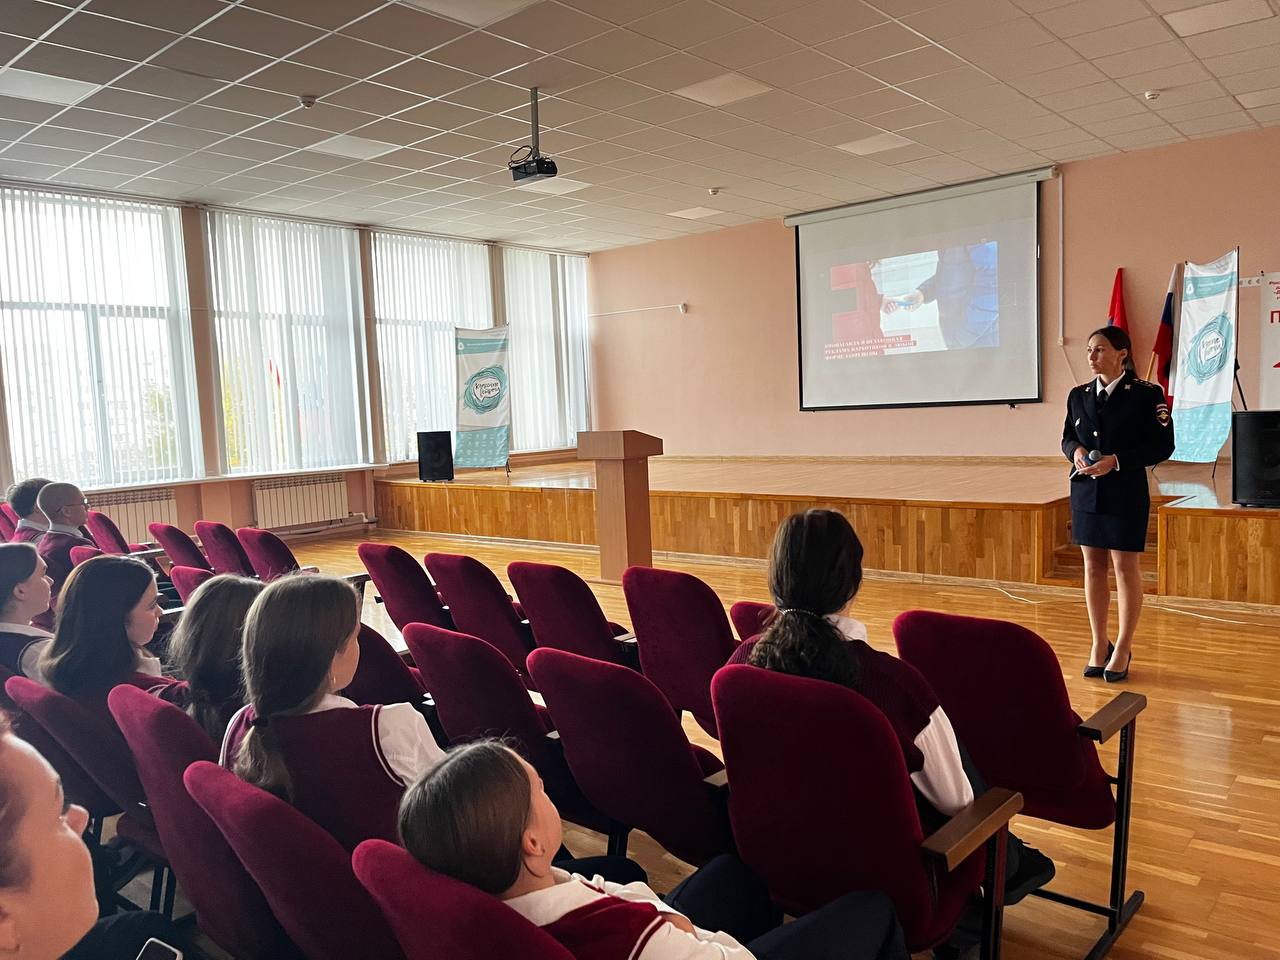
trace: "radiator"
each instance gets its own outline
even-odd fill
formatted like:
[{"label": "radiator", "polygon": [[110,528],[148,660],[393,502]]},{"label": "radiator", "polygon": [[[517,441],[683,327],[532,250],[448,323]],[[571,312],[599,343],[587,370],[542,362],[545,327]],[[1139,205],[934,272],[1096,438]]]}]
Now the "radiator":
[{"label": "radiator", "polygon": [[340,473],[293,478],[277,478],[255,481],[253,487],[256,526],[265,529],[272,529],[341,522],[348,520],[349,512],[346,479]]},{"label": "radiator", "polygon": [[152,540],[147,525],[153,522],[177,524],[176,502],[172,488],[154,488],[140,490],[106,491],[89,495],[90,508],[110,516],[128,542],[135,543],[144,543]]}]

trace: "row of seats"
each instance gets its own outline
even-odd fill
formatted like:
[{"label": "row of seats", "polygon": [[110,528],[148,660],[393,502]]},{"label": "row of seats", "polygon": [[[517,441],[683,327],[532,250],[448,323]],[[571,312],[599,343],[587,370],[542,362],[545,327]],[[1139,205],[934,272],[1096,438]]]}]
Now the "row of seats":
[{"label": "row of seats", "polygon": [[[978,812],[926,839],[915,813],[901,753],[882,717],[855,693],[829,684],[723,664],[737,644],[720,600],[705,583],[687,574],[643,568],[627,570],[623,584],[636,635],[607,620],[588,585],[566,569],[544,564],[513,564],[507,570],[521,600],[514,602],[491,571],[469,556],[428,554],[426,572],[405,552],[386,545],[362,544],[358,550],[417,664],[409,667],[374,630],[361,628],[361,667],[347,694],[358,703],[420,702],[430,689],[442,738],[456,743],[491,735],[510,736],[542,775],[565,818],[608,834],[611,852],[624,853],[628,831],[641,828],[680,859],[697,865],[733,849],[768,880],[782,906],[803,913],[850,889],[875,886],[890,893],[914,950],[937,943],[979,885],[998,890],[983,850],[1002,850],[1001,827],[1022,801],[1012,791],[1025,790],[1028,813],[1061,823],[1095,829],[1117,822],[1112,901],[1123,894],[1132,762],[1132,729],[1142,698],[1126,693],[1086,724],[1071,711],[1055,656],[1039,637],[1012,624],[914,612],[894,624],[900,653],[928,677],[980,768],[1005,790],[980,799]],[[227,819],[274,804],[318,830],[298,812],[219,771],[208,772],[212,801],[193,785],[215,752],[206,735],[182,712],[129,687],[114,690],[108,703],[125,740],[58,694],[16,677],[5,689],[88,780],[86,804],[96,820],[123,811],[117,830],[154,863],[153,904],[171,908],[175,876],[193,901],[202,930],[238,956],[289,954],[245,952],[243,919],[220,921],[230,900],[224,890],[250,872],[288,936],[308,956],[329,956],[286,923],[292,889],[326,874],[298,872],[299,856],[274,861],[280,893],[258,876],[236,837],[260,851],[268,840]],[[685,708],[722,743],[727,764],[689,742],[678,717]],[[767,604],[737,604],[730,615],[742,638],[758,634],[775,611]],[[1092,743],[1121,732],[1121,771],[1113,780],[1103,772]],[[279,929],[267,924],[257,931],[272,952],[282,949]],[[298,925],[316,927],[313,897],[299,907]],[[1010,707],[1009,676],[1031,695]],[[999,903],[991,902],[986,921],[998,940]],[[1003,721],[1008,709],[1021,710],[1016,733]],[[947,895],[921,899],[930,882]],[[426,611],[437,623],[401,618]],[[221,866],[207,862],[215,846],[223,854]],[[804,814],[779,823],[780,809]],[[74,776],[67,792],[82,799]],[[339,844],[344,878],[351,869]],[[939,881],[930,859],[946,867]],[[296,570],[291,550],[275,538]],[[874,748],[888,731],[888,748]]]}]

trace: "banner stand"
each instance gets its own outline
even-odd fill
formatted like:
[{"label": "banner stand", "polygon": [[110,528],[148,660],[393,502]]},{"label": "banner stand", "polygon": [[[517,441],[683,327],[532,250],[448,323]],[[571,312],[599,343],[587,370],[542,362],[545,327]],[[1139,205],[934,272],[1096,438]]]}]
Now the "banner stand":
[{"label": "banner stand", "polygon": [[504,467],[509,467],[511,410],[507,367],[508,359],[509,327],[497,327],[485,330],[455,328],[455,350],[457,362],[458,402],[455,466],[466,468]]}]

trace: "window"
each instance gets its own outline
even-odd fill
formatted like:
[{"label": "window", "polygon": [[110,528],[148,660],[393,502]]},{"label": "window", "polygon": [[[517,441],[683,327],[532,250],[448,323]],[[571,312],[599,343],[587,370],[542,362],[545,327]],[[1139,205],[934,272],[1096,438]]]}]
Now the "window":
[{"label": "window", "polygon": [[575,445],[577,432],[588,428],[586,258],[509,248],[502,250],[507,322],[511,328],[510,371],[512,398],[513,449],[517,451],[561,448]]},{"label": "window", "polygon": [[11,470],[15,477],[42,475],[95,488],[193,479],[202,472],[187,293],[179,210],[171,206],[0,186],[0,367]]},{"label": "window", "polygon": [[372,243],[374,306],[386,458],[391,462],[417,459],[416,433],[420,431],[455,429],[457,414],[454,327],[487,328],[494,326],[488,248],[481,244],[375,231]]},{"label": "window", "polygon": [[208,216],[213,293],[213,313],[222,404],[222,428],[227,473],[264,473],[346,466],[368,461],[363,339],[360,309],[357,235],[355,229],[213,211]]}]

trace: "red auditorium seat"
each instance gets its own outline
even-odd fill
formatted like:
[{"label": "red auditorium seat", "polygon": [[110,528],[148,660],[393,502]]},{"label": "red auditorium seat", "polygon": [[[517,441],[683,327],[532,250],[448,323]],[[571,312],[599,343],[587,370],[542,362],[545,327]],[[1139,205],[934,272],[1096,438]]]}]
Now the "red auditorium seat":
[{"label": "red auditorium seat", "polygon": [[422,623],[452,630],[454,624],[449,612],[445,609],[434,585],[423,567],[406,551],[393,545],[374,543],[361,543],[357,548],[357,553],[370,576],[391,620],[402,633],[410,623]]},{"label": "red auditorium seat", "polygon": [[427,568],[448,605],[457,630],[486,640],[506,655],[527,684],[526,658],[533,645],[532,634],[528,624],[517,611],[495,574],[481,562],[469,556],[429,552],[424,559]]},{"label": "red auditorium seat", "polygon": [[731,605],[729,616],[741,641],[747,641],[764,632],[776,613],[776,608],[773,604],[753,601],[738,601]]},{"label": "red auditorium seat", "polygon": [[[570,570],[558,565],[516,561],[507,566],[508,575],[531,627],[535,643],[539,646],[555,648],[639,669],[639,660],[633,637],[622,627],[607,620],[592,590],[584,580]],[[620,641],[621,636],[629,638],[630,642]]]},{"label": "red auditorium seat", "polygon": [[300,569],[300,565],[289,547],[280,537],[268,530],[249,527],[243,527],[236,530],[236,536],[244,550],[255,573],[265,583]]},{"label": "red auditorium seat", "polygon": [[185,604],[198,587],[208,580],[215,576],[212,570],[185,566],[173,566],[169,573],[171,581],[181,600]]},{"label": "red auditorium seat", "polygon": [[232,574],[251,577],[256,575],[254,569],[234,532],[226,525],[221,523],[201,520],[196,522],[194,527],[214,572],[220,574]]},{"label": "red auditorium seat", "polygon": [[182,566],[206,570],[212,572],[213,568],[196,543],[184,531],[173,525],[159,522],[148,524],[148,532],[165,552],[172,566]]}]

